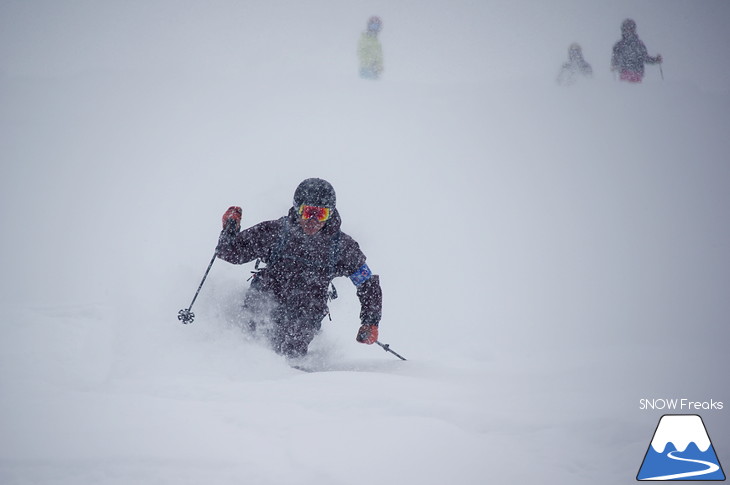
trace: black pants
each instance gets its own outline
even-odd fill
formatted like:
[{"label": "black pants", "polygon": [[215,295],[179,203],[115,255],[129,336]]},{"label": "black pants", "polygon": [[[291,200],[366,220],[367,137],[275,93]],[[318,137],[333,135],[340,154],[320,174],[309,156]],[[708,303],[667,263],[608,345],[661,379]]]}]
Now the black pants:
[{"label": "black pants", "polygon": [[321,328],[321,322],[325,316],[319,312],[314,313],[306,306],[293,304],[289,305],[278,302],[266,292],[259,290],[252,285],[247,292],[244,303],[245,324],[250,331],[262,333],[266,337],[274,351],[291,358],[301,357],[307,354],[308,347]]},{"label": "black pants", "polygon": [[307,354],[308,347],[321,328],[322,316],[313,316],[304,314],[296,309],[291,309],[280,307],[276,309],[273,321],[274,325],[269,337],[270,342],[273,348],[277,353],[290,357],[301,357]]}]

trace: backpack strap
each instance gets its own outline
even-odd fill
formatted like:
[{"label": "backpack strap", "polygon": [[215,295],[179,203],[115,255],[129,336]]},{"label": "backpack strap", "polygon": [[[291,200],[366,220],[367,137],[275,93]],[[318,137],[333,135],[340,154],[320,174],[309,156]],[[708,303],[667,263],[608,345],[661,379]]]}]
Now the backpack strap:
[{"label": "backpack strap", "polygon": [[279,219],[282,223],[279,233],[279,238],[276,245],[275,245],[267,262],[267,266],[273,264],[279,260],[282,256],[283,251],[287,244],[289,239],[290,231],[290,225],[288,219],[289,218],[285,216]]},{"label": "backpack strap", "polygon": [[334,237],[332,239],[329,250],[329,270],[330,278],[332,279],[336,276],[335,271],[335,267],[339,256],[340,250],[340,241],[341,231],[338,230]]},{"label": "backpack strap", "polygon": [[[338,295],[337,291],[332,281],[336,275],[335,268],[340,251],[340,239],[341,231],[337,231],[337,232],[333,239],[329,249],[329,260],[330,288],[328,291],[328,297],[330,301],[336,299]],[[328,310],[328,315],[331,321],[331,316]]]}]

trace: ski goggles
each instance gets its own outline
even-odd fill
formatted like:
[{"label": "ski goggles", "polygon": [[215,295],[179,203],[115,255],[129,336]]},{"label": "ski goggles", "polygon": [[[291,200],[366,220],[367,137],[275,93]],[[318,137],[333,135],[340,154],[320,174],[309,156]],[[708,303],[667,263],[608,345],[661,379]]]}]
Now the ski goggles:
[{"label": "ski goggles", "polygon": [[331,214],[331,210],[326,207],[320,207],[305,205],[301,205],[298,209],[299,215],[305,220],[313,218],[320,222],[325,222],[330,218]]}]

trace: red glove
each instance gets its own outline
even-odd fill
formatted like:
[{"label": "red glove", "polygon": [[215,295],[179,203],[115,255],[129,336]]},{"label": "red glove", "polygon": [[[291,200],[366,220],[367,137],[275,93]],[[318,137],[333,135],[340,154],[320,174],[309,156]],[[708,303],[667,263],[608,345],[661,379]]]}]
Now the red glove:
[{"label": "red glove", "polygon": [[378,338],[378,326],[376,325],[363,324],[359,329],[356,338],[358,342],[370,345],[376,342]]},{"label": "red glove", "polygon": [[232,206],[223,214],[222,220],[223,228],[226,228],[229,223],[235,224],[236,229],[240,231],[240,224],[242,216],[242,211],[241,207],[236,206]]}]

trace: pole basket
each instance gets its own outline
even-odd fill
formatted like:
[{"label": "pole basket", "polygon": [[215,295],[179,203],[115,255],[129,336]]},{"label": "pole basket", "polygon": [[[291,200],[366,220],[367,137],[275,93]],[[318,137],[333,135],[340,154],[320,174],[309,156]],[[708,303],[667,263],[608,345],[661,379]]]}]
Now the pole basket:
[{"label": "pole basket", "polygon": [[193,312],[189,309],[181,309],[178,314],[178,319],[184,324],[188,324],[193,323],[195,316]]}]

